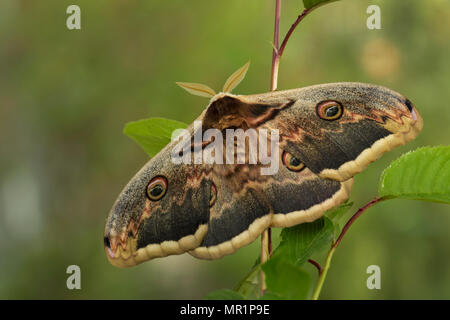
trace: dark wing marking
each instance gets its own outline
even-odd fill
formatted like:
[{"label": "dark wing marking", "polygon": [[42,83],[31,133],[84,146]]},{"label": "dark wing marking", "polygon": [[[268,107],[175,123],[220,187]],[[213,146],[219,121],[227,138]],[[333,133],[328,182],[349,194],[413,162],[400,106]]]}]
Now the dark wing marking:
[{"label": "dark wing marking", "polygon": [[[297,92],[293,91],[286,95],[291,99],[296,98],[296,102],[290,108],[280,111],[276,118],[267,122],[265,126],[280,130],[281,141],[281,148],[289,152],[299,159],[310,169],[321,177],[344,181],[354,176],[386,152],[415,138],[422,128],[422,119],[411,102],[399,94],[389,89],[379,86],[356,83],[340,83],[314,86],[301,89]],[[341,118],[332,121],[322,119],[317,115],[316,106],[325,101],[335,101],[342,105],[344,110]]]},{"label": "dark wing marking", "polygon": [[138,232],[137,249],[143,248],[150,244],[159,244],[165,241],[177,241],[186,236],[195,234],[200,225],[207,223],[209,216],[209,199],[210,181],[207,179],[202,179],[200,187],[201,192],[194,190],[187,185],[184,197],[181,203],[173,202],[173,205],[166,209],[158,208],[140,225]]},{"label": "dark wing marking", "polygon": [[253,128],[275,117],[279,112],[279,111],[287,108],[292,105],[294,101],[289,101],[282,103],[263,103],[259,102],[249,103],[244,101],[242,97],[236,96],[230,94],[226,94],[214,100],[209,106],[203,119],[203,129],[206,130],[211,128],[215,128],[221,130],[227,128],[233,127],[245,129],[249,128]]},{"label": "dark wing marking", "polygon": [[[298,172],[293,172],[282,166],[280,161],[279,172],[271,176],[262,176],[252,179],[250,174],[245,178],[241,176],[242,181],[229,181],[223,176],[216,176],[212,178],[214,183],[217,183],[217,200],[211,210],[207,233],[199,247],[189,252],[196,257],[206,259],[216,259],[234,252],[238,249],[252,242],[269,226],[280,227],[288,227],[299,223],[313,221],[318,218],[327,210],[337,205],[348,198],[352,182],[351,180],[342,183],[337,181],[320,178],[308,169]],[[260,168],[248,166],[250,172]]]}]

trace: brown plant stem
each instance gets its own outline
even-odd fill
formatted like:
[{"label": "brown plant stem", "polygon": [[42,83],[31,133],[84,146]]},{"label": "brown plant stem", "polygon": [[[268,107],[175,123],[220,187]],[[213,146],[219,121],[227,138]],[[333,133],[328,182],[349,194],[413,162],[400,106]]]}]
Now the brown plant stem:
[{"label": "brown plant stem", "polygon": [[357,212],[349,219],[345,225],[336,241],[332,245],[327,255],[324,267],[322,271],[319,275],[318,281],[315,289],[312,296],[312,300],[316,300],[318,299],[324,282],[329,268],[331,263],[332,255],[333,257],[334,252],[340,243],[341,243],[342,239],[349,229],[350,227],[356,220],[359,217],[371,207],[375,204],[386,199],[384,198],[376,197],[365,205],[357,210]]},{"label": "brown plant stem", "polygon": [[[261,261],[261,265],[263,265],[269,258],[269,250],[268,252],[269,244],[268,229],[266,229],[261,235],[261,253],[260,257]],[[261,297],[265,292],[266,288],[265,278],[265,274],[263,270],[261,268],[260,275],[260,293]]]},{"label": "brown plant stem", "polygon": [[350,227],[355,221],[359,216],[372,206],[377,203],[386,199],[383,198],[377,197],[358,209],[356,213],[352,216],[344,226],[339,236],[332,246],[335,250],[338,246],[342,240],[342,239]]},{"label": "brown plant stem", "polygon": [[281,9],[281,0],[276,0],[275,13],[274,37],[273,45],[272,62],[272,67],[270,87],[270,91],[275,91],[277,87],[278,77],[279,61],[281,56],[279,53],[279,28]]},{"label": "brown plant stem", "polygon": [[[278,72],[279,58],[278,54],[279,38],[279,27],[281,8],[281,0],[275,0],[275,13],[274,36],[274,45],[272,57],[271,82],[270,80],[270,91],[276,90],[278,77]],[[261,236],[261,265],[265,263],[270,257],[272,253],[272,236],[271,229],[270,227],[264,231]],[[261,269],[260,276],[260,294],[263,295],[266,289],[265,278],[265,274]]]},{"label": "brown plant stem", "polygon": [[323,270],[321,265],[316,261],[312,259],[308,259],[309,264],[310,263],[317,268],[319,276],[322,274]]},{"label": "brown plant stem", "polygon": [[272,66],[272,73],[270,87],[272,92],[277,89],[278,75],[279,65],[282,55],[291,36],[294,31],[301,21],[311,12],[320,5],[314,6],[308,9],[304,9],[300,15],[299,15],[286,34],[280,46],[279,45],[279,27],[281,0],[276,0],[275,19],[275,26],[273,47]]},{"label": "brown plant stem", "polygon": [[[304,9],[300,15],[299,15],[286,34],[280,47],[279,41],[280,27],[279,29],[281,10],[281,0],[275,0],[275,12],[274,35],[271,72],[270,91],[274,91],[277,89],[279,68],[280,59],[286,47],[288,41],[294,31],[300,22],[312,11],[320,5],[314,6],[308,9]],[[260,260],[262,266],[270,257],[272,253],[272,245],[271,228],[267,228],[261,235],[261,258]],[[260,294],[263,295],[266,289],[264,272],[261,269],[260,278]]]},{"label": "brown plant stem", "polygon": [[280,47],[278,51],[278,55],[281,57],[284,51],[288,41],[294,31],[300,22],[311,12],[316,8],[319,6],[317,5],[308,9],[304,9],[293,24],[292,24],[290,28],[286,34]]},{"label": "brown plant stem", "polygon": [[[302,20],[315,9],[324,4],[318,4],[308,9],[304,9],[291,26],[283,39],[280,47],[279,42],[279,27],[281,7],[281,0],[275,0],[276,4],[275,9],[275,17],[274,36],[270,87],[270,91],[274,91],[277,89],[279,68],[280,61],[289,40],[294,31]],[[319,279],[313,294],[312,299],[317,300],[320,294],[323,283],[325,279],[335,250],[341,242],[344,236],[350,227],[356,220],[359,216],[372,206],[377,203],[384,200],[383,198],[376,198],[371,201],[359,209],[349,220],[345,225],[336,241],[332,245],[327,255],[324,267],[311,258],[307,261],[317,268],[319,275]],[[265,263],[271,255],[272,251],[271,229],[269,228],[261,234],[261,264]],[[263,295],[266,289],[264,272],[261,270],[261,277],[260,281],[261,295]]]}]

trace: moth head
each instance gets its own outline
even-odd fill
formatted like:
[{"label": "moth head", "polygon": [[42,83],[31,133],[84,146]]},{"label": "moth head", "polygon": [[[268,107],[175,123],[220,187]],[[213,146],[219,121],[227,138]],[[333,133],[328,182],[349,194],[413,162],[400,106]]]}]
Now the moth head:
[{"label": "moth head", "polygon": [[146,164],[125,187],[117,199],[111,210],[107,219],[104,236],[105,251],[110,262],[114,265],[120,267],[132,266],[154,257],[172,254],[181,253],[181,248],[178,242],[184,237],[189,237],[180,245],[197,246],[195,235],[200,239],[203,232],[207,232],[199,226],[206,223],[210,205],[214,200],[211,182],[207,179],[202,179],[201,174],[194,165],[176,165],[171,161],[169,145]]}]

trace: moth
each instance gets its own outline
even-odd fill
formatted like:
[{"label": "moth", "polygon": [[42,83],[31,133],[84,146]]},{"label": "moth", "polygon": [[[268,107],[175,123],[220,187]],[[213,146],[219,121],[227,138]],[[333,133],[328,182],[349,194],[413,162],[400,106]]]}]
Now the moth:
[{"label": "moth", "polygon": [[[353,177],[386,152],[415,138],[423,127],[422,118],[411,101],[395,91],[378,85],[359,83],[335,83],[315,85],[303,88],[249,95],[235,95],[229,92],[243,79],[248,67],[248,63],[229,77],[221,93],[216,94],[211,88],[201,84],[179,83],[186,91],[211,98],[209,104],[196,121],[202,124],[200,128],[190,125],[187,129],[191,144],[194,136],[212,128],[222,133],[230,128],[255,131],[274,130],[278,131],[277,157],[278,171],[269,175],[260,174],[265,164],[247,162],[234,164],[222,163],[174,163],[170,157],[179,142],[176,138],[150,160],[127,184],[115,202],[107,218],[104,236],[105,251],[110,262],[117,267],[129,267],[154,258],[185,253],[204,259],[215,259],[223,257],[252,242],[268,227],[289,227],[318,219],[327,210],[340,204],[348,198],[353,182]],[[204,143],[192,153],[203,151],[208,143]],[[227,137],[221,142],[227,146]]]}]

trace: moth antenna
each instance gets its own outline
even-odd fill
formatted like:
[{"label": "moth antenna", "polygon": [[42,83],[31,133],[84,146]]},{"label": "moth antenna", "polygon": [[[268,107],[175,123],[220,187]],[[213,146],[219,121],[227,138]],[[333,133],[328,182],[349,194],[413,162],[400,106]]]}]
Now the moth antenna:
[{"label": "moth antenna", "polygon": [[250,64],[250,60],[242,67],[236,71],[229,77],[225,83],[223,88],[223,92],[231,92],[244,78],[246,74]]},{"label": "moth antenna", "polygon": [[197,83],[177,82],[176,83],[177,85],[184,89],[191,94],[199,96],[206,97],[210,98],[216,95],[215,91],[209,87],[205,85]]}]

